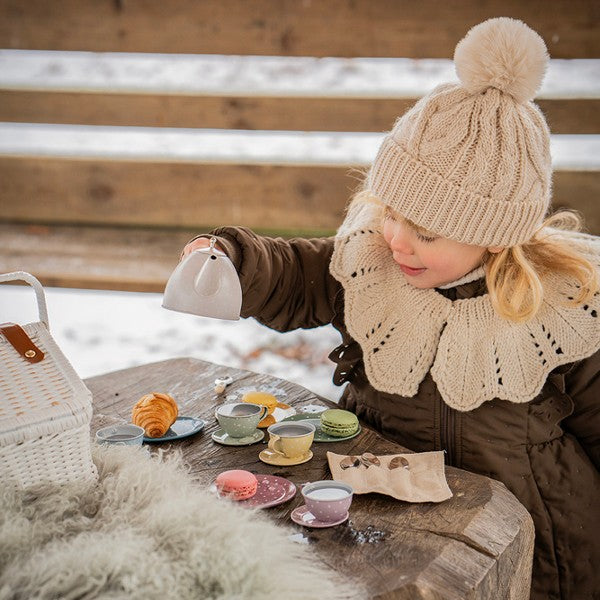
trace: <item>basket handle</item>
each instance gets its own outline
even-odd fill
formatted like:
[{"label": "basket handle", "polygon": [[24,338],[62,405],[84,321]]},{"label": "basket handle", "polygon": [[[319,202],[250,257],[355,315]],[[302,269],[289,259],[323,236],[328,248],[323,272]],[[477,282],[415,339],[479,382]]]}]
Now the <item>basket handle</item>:
[{"label": "basket handle", "polygon": [[42,285],[38,279],[29,273],[22,271],[0,274],[0,282],[17,281],[23,281],[31,285],[34,289],[36,296],[38,307],[39,320],[49,329],[48,315],[44,291]]}]

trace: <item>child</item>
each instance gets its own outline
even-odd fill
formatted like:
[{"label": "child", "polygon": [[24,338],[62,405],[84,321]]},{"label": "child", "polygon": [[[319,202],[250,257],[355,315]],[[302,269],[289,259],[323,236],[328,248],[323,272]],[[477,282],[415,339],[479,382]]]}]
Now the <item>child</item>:
[{"label": "child", "polygon": [[[212,233],[238,270],[243,292],[242,313],[280,331],[334,324],[344,341],[330,356],[337,364],[334,383],[348,382],[339,405],[354,412],[369,425],[414,451],[446,450],[448,464],[502,480],[529,510],[537,527],[531,598],[547,600],[558,598],[585,599],[600,593],[598,535],[600,439],[600,342],[598,276],[600,245],[596,238],[569,230],[576,218],[564,213],[543,221],[550,202],[551,172],[548,128],[540,111],[531,101],[541,83],[548,61],[543,39],[520,21],[500,17],[474,27],[456,48],[455,63],[460,83],[441,85],[400,118],[385,139],[361,190],[350,206],[335,239],[286,240],[261,237],[244,228],[221,228]],[[188,243],[183,253],[208,244],[206,237]]]}]

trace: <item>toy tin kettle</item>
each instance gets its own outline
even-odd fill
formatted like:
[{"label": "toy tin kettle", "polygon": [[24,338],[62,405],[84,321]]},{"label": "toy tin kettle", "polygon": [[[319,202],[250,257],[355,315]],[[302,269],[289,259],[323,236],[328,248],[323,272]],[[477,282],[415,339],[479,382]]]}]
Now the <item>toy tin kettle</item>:
[{"label": "toy tin kettle", "polygon": [[238,275],[232,263],[227,256],[215,250],[216,237],[210,238],[210,247],[193,251],[175,268],[167,283],[163,297],[162,307],[170,310],[202,316],[237,321],[240,317],[242,294]]}]

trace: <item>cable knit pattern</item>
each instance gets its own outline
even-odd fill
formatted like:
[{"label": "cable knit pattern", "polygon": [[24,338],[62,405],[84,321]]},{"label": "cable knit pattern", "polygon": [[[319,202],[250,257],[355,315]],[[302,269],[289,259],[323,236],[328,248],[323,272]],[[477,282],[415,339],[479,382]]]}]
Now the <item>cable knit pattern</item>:
[{"label": "cable knit pattern", "polygon": [[541,37],[519,20],[502,17],[488,20],[472,28],[456,48],[455,63],[460,82],[440,85],[397,120],[391,132],[385,137],[367,177],[367,188],[393,209],[420,226],[441,236],[469,244],[484,246],[511,246],[527,241],[539,229],[550,202],[551,178],[550,134],[543,115],[532,101],[542,82],[548,59],[546,48]]},{"label": "cable knit pattern", "polygon": [[478,96],[469,96],[461,86],[445,84],[433,91],[426,99],[426,104],[419,103],[399,120],[382,144],[368,176],[367,184],[372,193],[405,217],[436,234],[465,243],[484,246],[495,245],[514,245],[528,240],[539,227],[549,204],[551,183],[551,170],[548,129],[534,104],[521,105],[493,87]]},{"label": "cable knit pattern", "polygon": [[[378,391],[412,397],[429,370],[445,402],[453,408],[463,411],[474,409],[485,401],[498,398],[518,403],[530,401],[539,393],[549,373],[558,366],[588,357],[600,348],[600,294],[596,294],[590,304],[578,307],[564,306],[577,292],[577,284],[555,274],[546,280],[546,296],[542,309],[532,321],[518,324],[498,317],[488,295],[452,302],[433,289],[418,289],[409,284],[395,262],[381,232],[382,209],[374,204],[354,202],[337,234],[330,270],[345,290],[345,323],[349,332],[362,348],[365,367],[369,381]],[[586,234],[555,232],[575,247],[600,268],[600,240]]]}]

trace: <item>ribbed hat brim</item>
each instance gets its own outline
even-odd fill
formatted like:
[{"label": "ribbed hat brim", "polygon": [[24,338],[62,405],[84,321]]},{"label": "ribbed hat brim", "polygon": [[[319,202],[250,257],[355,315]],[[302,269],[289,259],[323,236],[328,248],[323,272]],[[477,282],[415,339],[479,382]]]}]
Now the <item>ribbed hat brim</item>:
[{"label": "ribbed hat brim", "polygon": [[438,235],[464,243],[481,246],[513,246],[529,240],[541,225],[550,201],[549,190],[545,191],[540,183],[534,184],[521,202],[507,201],[483,196],[468,190],[434,172],[404,150],[389,134],[384,140],[369,173],[367,182],[369,190],[391,208],[420,226]]}]

